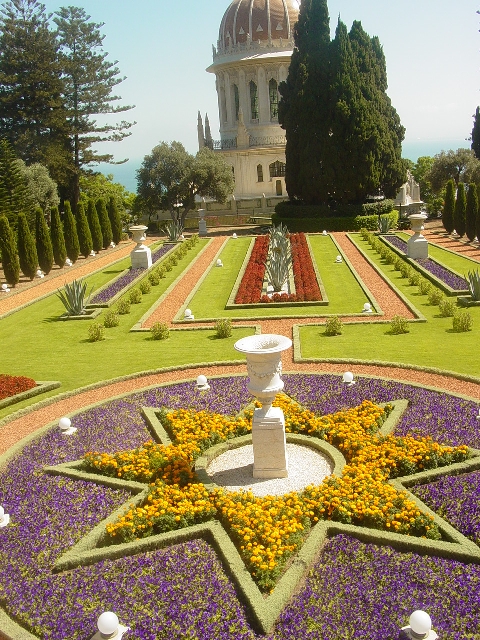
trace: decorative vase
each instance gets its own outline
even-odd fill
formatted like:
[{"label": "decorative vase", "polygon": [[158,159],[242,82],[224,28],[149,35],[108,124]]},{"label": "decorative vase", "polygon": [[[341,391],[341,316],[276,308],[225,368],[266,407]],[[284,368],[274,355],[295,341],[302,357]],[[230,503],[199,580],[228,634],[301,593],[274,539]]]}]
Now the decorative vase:
[{"label": "decorative vase", "polygon": [[136,246],[131,253],[131,264],[132,268],[142,268],[147,269],[152,266],[151,249],[142,244],[146,237],[146,232],[148,228],[144,225],[136,225],[129,228],[132,233],[133,240],[137,243]]},{"label": "decorative vase", "polygon": [[411,228],[414,233],[415,234],[409,238],[407,245],[407,254],[409,258],[415,259],[423,259],[428,257],[428,243],[424,236],[420,232],[424,230],[424,222],[427,218],[426,214],[421,213],[419,214],[413,214],[408,217],[410,222]]}]

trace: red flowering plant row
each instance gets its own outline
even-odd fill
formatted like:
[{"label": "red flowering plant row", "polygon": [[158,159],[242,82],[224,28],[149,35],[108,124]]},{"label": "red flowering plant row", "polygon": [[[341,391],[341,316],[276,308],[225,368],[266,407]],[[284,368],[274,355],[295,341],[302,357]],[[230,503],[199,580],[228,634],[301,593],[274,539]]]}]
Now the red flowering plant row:
[{"label": "red flowering plant row", "polygon": [[265,274],[265,264],[267,259],[269,242],[268,236],[264,235],[256,237],[252,252],[234,301],[236,304],[255,303],[259,302],[260,300]]},{"label": "red flowering plant row", "polygon": [[21,376],[13,376],[5,374],[0,374],[0,400],[14,396],[20,393],[31,389],[37,386],[37,383],[33,379]]},{"label": "red flowering plant row", "polygon": [[290,234],[291,252],[292,256],[293,270],[297,301],[321,301],[322,297],[306,238],[304,233]]}]

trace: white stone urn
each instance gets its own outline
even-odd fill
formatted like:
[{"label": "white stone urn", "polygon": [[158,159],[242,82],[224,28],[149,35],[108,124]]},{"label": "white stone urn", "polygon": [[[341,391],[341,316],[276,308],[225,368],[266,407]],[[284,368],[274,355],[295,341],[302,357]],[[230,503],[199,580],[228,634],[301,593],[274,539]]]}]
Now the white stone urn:
[{"label": "white stone urn", "polygon": [[131,264],[132,268],[142,268],[149,269],[152,265],[151,251],[149,247],[146,247],[143,243],[146,238],[146,232],[148,227],[144,225],[135,225],[128,228],[132,233],[133,240],[137,243],[136,246],[131,253]]},{"label": "white stone urn", "polygon": [[288,476],[288,462],[286,448],[285,423],[282,408],[272,406],[275,397],[284,387],[284,383],[281,377],[282,368],[281,353],[292,346],[292,341],[284,336],[273,334],[246,336],[235,343],[234,348],[238,351],[246,354],[247,360],[247,371],[249,376],[248,389],[252,394],[262,402],[262,407],[254,411],[252,426],[252,438],[254,457],[253,478],[279,478]]},{"label": "white stone urn", "polygon": [[199,237],[204,237],[208,234],[206,222],[204,218],[205,214],[205,209],[200,209],[198,210],[199,218]]},{"label": "white stone urn", "polygon": [[407,256],[413,259],[423,259],[428,257],[428,243],[424,236],[420,232],[424,230],[424,222],[427,218],[427,215],[423,213],[417,213],[409,216],[408,218],[410,222],[411,228],[414,233],[415,234],[409,238],[407,245]]}]

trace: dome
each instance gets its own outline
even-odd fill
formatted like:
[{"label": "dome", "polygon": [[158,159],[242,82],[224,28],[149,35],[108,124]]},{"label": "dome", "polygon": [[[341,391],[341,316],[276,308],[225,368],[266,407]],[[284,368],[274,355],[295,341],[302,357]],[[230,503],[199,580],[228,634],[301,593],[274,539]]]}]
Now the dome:
[{"label": "dome", "polygon": [[270,42],[279,40],[288,41],[293,38],[293,26],[298,21],[299,5],[298,0],[233,0],[224,15],[220,26],[218,48],[223,50],[253,41],[253,42],[264,41]]}]

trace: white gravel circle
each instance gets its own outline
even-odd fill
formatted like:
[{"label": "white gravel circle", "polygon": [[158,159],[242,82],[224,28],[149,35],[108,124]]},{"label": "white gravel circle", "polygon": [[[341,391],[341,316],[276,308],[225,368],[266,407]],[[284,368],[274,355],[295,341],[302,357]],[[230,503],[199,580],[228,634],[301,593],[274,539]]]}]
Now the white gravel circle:
[{"label": "white gravel circle", "polygon": [[308,447],[287,443],[288,469],[288,478],[270,479],[261,479],[253,478],[253,444],[226,451],[211,461],[206,470],[213,482],[231,492],[251,490],[256,496],[262,497],[269,495],[282,495],[294,491],[300,491],[310,484],[318,485],[333,472],[333,464],[329,458],[320,452]]}]

